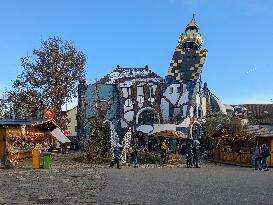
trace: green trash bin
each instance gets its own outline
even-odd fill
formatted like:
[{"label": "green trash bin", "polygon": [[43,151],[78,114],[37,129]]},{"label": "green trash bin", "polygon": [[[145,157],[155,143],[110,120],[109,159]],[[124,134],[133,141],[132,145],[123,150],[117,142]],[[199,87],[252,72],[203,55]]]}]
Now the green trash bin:
[{"label": "green trash bin", "polygon": [[43,168],[46,169],[50,169],[51,168],[52,160],[52,153],[48,152],[42,154],[43,160]]}]

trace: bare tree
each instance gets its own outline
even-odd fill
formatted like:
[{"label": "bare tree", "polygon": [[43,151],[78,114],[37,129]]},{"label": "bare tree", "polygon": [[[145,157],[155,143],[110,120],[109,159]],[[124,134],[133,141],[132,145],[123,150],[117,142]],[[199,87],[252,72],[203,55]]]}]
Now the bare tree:
[{"label": "bare tree", "polygon": [[62,111],[61,106],[77,95],[77,83],[80,78],[84,77],[85,71],[86,55],[76,49],[71,41],[65,41],[58,37],[53,37],[45,41],[41,41],[41,45],[40,49],[33,49],[33,56],[21,57],[21,64],[23,68],[23,71],[21,75],[17,77],[13,84],[15,91],[8,93],[10,94],[10,98],[15,97],[14,101],[17,109],[21,106],[25,105],[28,111],[30,110],[39,113],[45,108],[53,110],[56,115],[56,121],[63,129],[67,129],[67,120],[66,113]]}]

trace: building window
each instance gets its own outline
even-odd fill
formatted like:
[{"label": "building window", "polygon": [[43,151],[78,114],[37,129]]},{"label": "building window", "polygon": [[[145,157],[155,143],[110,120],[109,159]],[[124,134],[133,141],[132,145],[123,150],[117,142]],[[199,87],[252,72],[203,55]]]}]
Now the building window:
[{"label": "building window", "polygon": [[139,103],[140,104],[144,103],[144,96],[140,95],[137,97],[138,104]]},{"label": "building window", "polygon": [[158,117],[156,112],[153,110],[148,109],[143,111],[142,111],[139,116],[138,119],[138,124],[143,125],[150,125],[159,123]]},{"label": "building window", "polygon": [[153,94],[153,87],[150,87],[150,96],[154,95]]},{"label": "building window", "polygon": [[197,110],[195,106],[193,113],[193,116],[197,117]]},{"label": "building window", "polygon": [[77,132],[77,126],[75,126],[75,132]]},{"label": "building window", "polygon": [[201,118],[202,118],[202,111],[200,107],[198,110],[198,117]]},{"label": "building window", "polygon": [[199,124],[195,123],[193,126],[192,131],[192,136],[194,140],[195,140],[201,139],[201,126]]},{"label": "building window", "polygon": [[130,96],[131,94],[131,89],[132,88],[128,87],[127,90],[128,95]]},{"label": "building window", "polygon": [[181,71],[180,73],[180,77],[182,80],[185,76],[185,71]]},{"label": "building window", "polygon": [[148,99],[149,104],[151,105],[155,105],[156,103],[155,98],[151,97]]},{"label": "building window", "polygon": [[181,87],[179,85],[177,88],[177,93],[180,93],[181,91]]},{"label": "building window", "polygon": [[130,107],[133,105],[132,100],[128,98],[127,100],[126,98],[125,105],[125,106]]},{"label": "building window", "polygon": [[170,88],[170,93],[168,94],[172,94],[173,92],[173,87]]},{"label": "building window", "polygon": [[175,124],[178,124],[182,121],[183,117],[183,108],[181,107],[174,107],[173,112],[173,118],[175,122]]}]

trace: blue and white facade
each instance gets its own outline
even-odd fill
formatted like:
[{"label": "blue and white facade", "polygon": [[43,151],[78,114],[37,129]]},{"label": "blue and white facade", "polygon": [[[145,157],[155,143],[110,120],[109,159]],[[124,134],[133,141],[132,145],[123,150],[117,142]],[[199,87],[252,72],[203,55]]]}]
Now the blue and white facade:
[{"label": "blue and white facade", "polygon": [[201,125],[207,114],[208,109],[214,112],[221,111],[226,114],[225,106],[212,94],[209,91],[206,84],[202,86],[201,75],[207,53],[207,49],[201,50],[202,40],[193,16],[192,20],[187,26],[185,31],[180,37],[168,70],[168,74],[164,79],[152,71],[146,66],[143,68],[122,68],[118,66],[109,74],[95,83],[88,85],[84,82],[80,83],[78,89],[79,98],[78,107],[78,135],[83,138],[90,136],[85,126],[88,118],[95,115],[97,108],[104,109],[106,114],[106,119],[111,121],[120,136],[123,136],[130,127],[133,133],[142,134],[148,136],[158,132],[167,130],[180,131],[186,135],[195,138],[200,137]]}]

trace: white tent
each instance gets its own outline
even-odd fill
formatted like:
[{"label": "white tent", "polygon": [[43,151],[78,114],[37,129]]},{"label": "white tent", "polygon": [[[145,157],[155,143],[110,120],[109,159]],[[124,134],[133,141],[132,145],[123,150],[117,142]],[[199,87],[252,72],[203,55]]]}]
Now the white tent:
[{"label": "white tent", "polygon": [[54,129],[54,130],[50,132],[57,140],[63,143],[71,142],[70,141],[63,133],[59,128],[58,128]]}]

